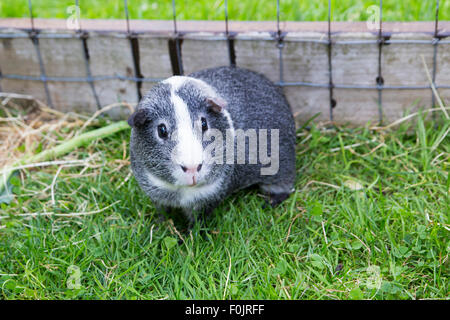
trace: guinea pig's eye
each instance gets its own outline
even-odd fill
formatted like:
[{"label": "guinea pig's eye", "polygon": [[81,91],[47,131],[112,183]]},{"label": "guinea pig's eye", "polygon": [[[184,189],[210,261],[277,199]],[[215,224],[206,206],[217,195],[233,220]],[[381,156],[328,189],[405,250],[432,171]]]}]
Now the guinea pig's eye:
[{"label": "guinea pig's eye", "polygon": [[203,116],[201,119],[202,131],[205,132],[208,128],[207,122],[205,118]]},{"label": "guinea pig's eye", "polygon": [[168,131],[165,125],[166,124],[159,124],[157,128],[158,129],[158,133],[159,137],[164,139],[168,137]]}]

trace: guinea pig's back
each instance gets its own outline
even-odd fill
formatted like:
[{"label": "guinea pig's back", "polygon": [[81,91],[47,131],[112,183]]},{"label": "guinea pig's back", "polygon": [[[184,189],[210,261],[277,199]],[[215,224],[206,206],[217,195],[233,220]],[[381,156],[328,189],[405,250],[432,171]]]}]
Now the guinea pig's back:
[{"label": "guinea pig's back", "polygon": [[232,119],[234,128],[246,130],[251,129],[279,129],[280,172],[272,176],[260,176],[259,165],[235,165],[235,172],[232,185],[237,188],[243,188],[253,184],[270,184],[279,181],[287,181],[288,185],[292,184],[295,177],[295,122],[289,105],[282,91],[263,75],[249,70],[235,67],[219,67],[201,71],[189,75],[202,80],[215,88],[218,94],[228,102],[226,107]]},{"label": "guinea pig's back", "polygon": [[291,135],[295,136],[295,125],[290,107],[285,97],[280,88],[276,86],[268,79],[264,75],[245,69],[227,66],[208,69],[188,75],[202,80],[214,87],[219,94],[227,101],[227,109],[232,118],[235,129],[259,129],[282,128]]}]

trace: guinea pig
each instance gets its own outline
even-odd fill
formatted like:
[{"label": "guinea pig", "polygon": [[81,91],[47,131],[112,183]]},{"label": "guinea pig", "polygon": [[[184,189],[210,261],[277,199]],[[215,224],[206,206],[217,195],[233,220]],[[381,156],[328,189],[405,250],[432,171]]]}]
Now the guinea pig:
[{"label": "guinea pig", "polygon": [[191,223],[195,222],[197,214],[208,214],[229,195],[238,190],[255,185],[268,195],[271,206],[275,206],[288,198],[293,191],[296,173],[295,164],[295,124],[290,107],[282,91],[264,76],[252,71],[236,67],[217,67],[193,73],[188,76],[173,76],[153,86],[141,100],[128,121],[131,127],[130,150],[131,168],[138,183],[158,209],[167,210],[180,207]]}]

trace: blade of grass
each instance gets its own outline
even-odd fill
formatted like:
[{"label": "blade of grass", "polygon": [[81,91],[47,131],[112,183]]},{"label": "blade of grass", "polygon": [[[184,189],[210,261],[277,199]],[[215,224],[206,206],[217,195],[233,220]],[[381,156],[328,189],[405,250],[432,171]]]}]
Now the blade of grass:
[{"label": "blade of grass", "polygon": [[16,171],[10,168],[27,165],[37,162],[41,162],[48,161],[66,154],[79,147],[89,144],[94,140],[103,138],[111,135],[125,129],[129,128],[127,121],[120,121],[107,126],[87,132],[75,137],[68,141],[48,150],[43,151],[35,155],[21,159],[16,162],[10,167],[4,167],[2,171],[2,182],[0,186],[0,194],[7,190],[7,184],[11,176]]}]

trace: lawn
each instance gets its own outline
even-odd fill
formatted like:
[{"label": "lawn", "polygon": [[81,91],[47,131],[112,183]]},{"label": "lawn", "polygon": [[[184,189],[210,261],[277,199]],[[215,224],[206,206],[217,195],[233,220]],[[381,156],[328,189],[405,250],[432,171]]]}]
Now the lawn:
[{"label": "lawn", "polygon": [[[280,206],[274,209],[267,206],[265,197],[256,189],[248,189],[232,195],[217,209],[211,219],[189,231],[180,216],[161,217],[139,187],[130,171],[128,143],[130,132],[126,130],[93,142],[43,166],[23,170],[11,180],[13,197],[0,205],[0,299],[379,299],[448,299],[449,286],[450,216],[450,121],[438,110],[434,118],[419,114],[397,126],[377,128],[372,124],[357,128],[319,123],[311,123],[297,132],[297,170],[296,191]],[[0,103],[0,169],[14,158],[35,154],[62,143],[79,133],[105,126],[112,122],[106,117],[99,117],[88,124],[86,116],[73,113],[63,114],[37,108],[22,107],[13,100]],[[435,1],[403,0],[383,0],[383,20],[420,21],[435,19]],[[228,0],[230,20],[276,20],[276,1]],[[303,1],[281,0],[281,20],[327,20],[328,1]],[[224,19],[224,1],[177,1],[178,19]],[[131,19],[172,19],[171,1],[128,0]],[[365,21],[369,15],[367,8],[379,1],[332,0],[332,17],[334,21]],[[123,1],[80,0],[82,18],[124,18]],[[34,16],[44,18],[68,18],[67,10],[75,1],[33,0]],[[0,17],[28,17],[28,0],[0,1]],[[440,20],[450,20],[450,1],[440,1]]]},{"label": "lawn", "polygon": [[[8,299],[256,299],[448,299],[449,254],[450,166],[450,122],[438,111],[437,122],[423,121],[421,115],[395,128],[374,129],[369,126],[354,129],[316,124],[298,131],[296,192],[280,206],[274,209],[265,206],[265,198],[255,189],[244,190],[229,197],[215,212],[212,219],[188,232],[182,219],[159,216],[130,173],[128,144],[129,129],[97,141],[57,159],[62,164],[24,170],[12,180],[14,196],[10,204],[0,204],[0,298]],[[0,110],[0,134],[4,142],[17,144],[10,154],[2,153],[2,163],[13,157],[36,153],[58,144],[74,135],[86,121],[86,117],[74,114],[63,115],[36,111],[25,111],[11,106]],[[83,130],[91,130],[109,123],[106,117],[94,121]],[[24,133],[21,140],[7,139],[15,132]]]},{"label": "lawn", "polygon": [[[383,20],[388,21],[430,21],[435,19],[436,0],[383,0]],[[293,0],[280,0],[280,16],[281,20],[304,21],[323,21],[328,19],[328,0],[309,1]],[[228,0],[229,16],[230,20],[276,20],[276,0]],[[210,20],[224,20],[224,0],[203,0],[199,1],[185,0],[176,0],[177,18],[183,20],[193,20],[197,19]],[[374,5],[379,6],[379,1],[357,0],[332,0],[332,21],[366,21],[372,13],[367,8]],[[127,0],[131,19],[173,19],[172,1],[168,0],[151,1],[147,0]],[[81,17],[95,19],[125,19],[124,6],[124,1],[120,0],[111,1],[97,0],[80,0]],[[32,0],[34,16],[42,18],[68,18],[73,11],[67,11],[69,7],[74,5],[75,0]],[[28,0],[12,0],[0,2],[0,17],[29,17]],[[450,20],[450,1],[440,1],[440,12],[439,19],[444,20]]]}]

